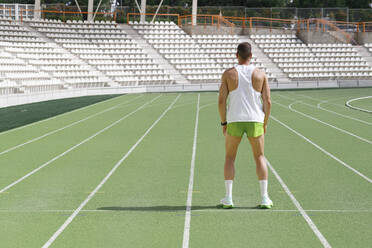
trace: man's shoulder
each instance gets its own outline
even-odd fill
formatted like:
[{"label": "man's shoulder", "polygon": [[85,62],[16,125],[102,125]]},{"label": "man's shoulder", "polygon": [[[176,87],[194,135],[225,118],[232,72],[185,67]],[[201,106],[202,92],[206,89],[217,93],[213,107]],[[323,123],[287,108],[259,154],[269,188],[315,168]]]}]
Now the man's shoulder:
[{"label": "man's shoulder", "polygon": [[231,68],[230,68],[224,71],[223,76],[225,78],[234,78],[236,76],[237,72],[235,68],[233,67]]},{"label": "man's shoulder", "polygon": [[262,70],[258,68],[255,68],[255,69],[252,74],[252,78],[256,80],[260,80],[258,81],[264,80],[265,76],[265,72]]}]

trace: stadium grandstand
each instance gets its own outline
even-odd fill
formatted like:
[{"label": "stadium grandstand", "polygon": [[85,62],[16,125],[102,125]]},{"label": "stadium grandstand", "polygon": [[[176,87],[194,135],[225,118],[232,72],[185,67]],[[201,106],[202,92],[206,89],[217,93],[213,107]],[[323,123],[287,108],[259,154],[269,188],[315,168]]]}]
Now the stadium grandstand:
[{"label": "stadium grandstand", "polygon": [[[0,0],[0,247],[162,247],[202,248],[237,247],[371,247],[372,241],[372,115],[372,3],[368,0],[323,1],[317,0],[259,1],[164,0],[63,0]],[[225,145],[227,119],[222,121],[216,110],[224,90],[221,81],[226,70],[237,65],[237,48],[242,42],[253,51],[249,63],[263,71],[261,93],[252,86],[251,96],[257,101],[255,106],[272,105],[271,115],[262,110],[265,121],[261,136],[265,134],[265,154],[258,152],[269,173],[265,195],[257,183],[254,163],[258,163],[257,154],[252,155],[247,140],[243,140],[236,161],[238,173],[234,180],[234,209],[215,208],[224,191],[223,184]],[[256,206],[258,197],[268,197],[267,189],[273,202]],[[227,87],[226,99],[231,96]],[[253,75],[247,82],[253,82]]]},{"label": "stadium grandstand", "polygon": [[[278,19],[250,16],[235,16],[211,15],[197,14],[196,5],[192,9],[192,15],[166,14],[160,12],[161,4],[155,13],[146,13],[141,10],[147,3],[142,1],[136,13],[122,13],[111,7],[112,12],[103,12],[93,11],[93,3],[89,0],[88,12],[78,12],[42,9],[38,0],[34,5],[3,4],[0,13],[1,94],[9,96],[6,102],[2,101],[1,106],[12,105],[11,101],[18,103],[24,99],[30,102],[31,96],[53,98],[59,94],[63,97],[73,94],[106,94],[138,91],[217,90],[221,75],[225,69],[234,65],[234,55],[237,44],[246,41],[252,43],[254,54],[252,63],[265,71],[272,88],[301,88],[371,86],[372,72],[372,61],[370,49],[369,22],[347,22],[318,18],[298,19],[296,15],[291,19]],[[121,19],[124,23],[115,22],[121,15]],[[53,96],[47,97],[51,91]]]}]

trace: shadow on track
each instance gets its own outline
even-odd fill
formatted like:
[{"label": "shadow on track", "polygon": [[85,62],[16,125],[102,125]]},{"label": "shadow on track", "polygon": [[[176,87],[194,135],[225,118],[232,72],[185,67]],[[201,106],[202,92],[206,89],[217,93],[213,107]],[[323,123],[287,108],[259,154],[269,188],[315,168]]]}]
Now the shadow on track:
[{"label": "shadow on track", "polygon": [[[186,206],[142,206],[144,207],[136,206],[129,206],[125,207],[115,206],[111,206],[109,207],[105,207],[97,208],[97,210],[110,211],[139,211],[168,212],[186,211]],[[219,209],[214,205],[212,206],[192,206],[192,210],[198,210]],[[259,209],[258,205],[253,207],[234,207],[234,209]]]}]

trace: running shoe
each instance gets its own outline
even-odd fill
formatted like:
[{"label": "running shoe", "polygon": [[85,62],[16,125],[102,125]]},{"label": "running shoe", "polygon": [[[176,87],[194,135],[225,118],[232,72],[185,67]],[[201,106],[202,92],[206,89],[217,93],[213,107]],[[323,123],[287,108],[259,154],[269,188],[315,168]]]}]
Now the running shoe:
[{"label": "running shoe", "polygon": [[266,196],[262,198],[262,201],[260,205],[258,206],[262,209],[271,209],[273,207],[273,203],[269,197],[267,196]]},{"label": "running shoe", "polygon": [[219,208],[228,209],[232,209],[234,206],[233,202],[231,197],[226,197],[222,199],[221,198],[220,204],[216,206]]}]

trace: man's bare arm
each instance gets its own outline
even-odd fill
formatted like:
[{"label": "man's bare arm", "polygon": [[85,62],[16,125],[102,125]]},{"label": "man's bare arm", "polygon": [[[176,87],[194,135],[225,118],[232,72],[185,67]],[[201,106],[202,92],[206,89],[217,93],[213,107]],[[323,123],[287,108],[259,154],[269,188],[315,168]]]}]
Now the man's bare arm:
[{"label": "man's bare arm", "polygon": [[228,94],[227,77],[226,72],[225,72],[222,77],[221,82],[222,80],[221,85],[219,91],[218,104],[218,108],[221,120],[221,122],[226,122],[226,105]]},{"label": "man's bare arm", "polygon": [[262,95],[263,103],[263,110],[265,114],[264,123],[264,129],[266,133],[266,129],[269,118],[271,111],[271,105],[272,107],[271,98],[270,89],[267,76],[265,74],[264,76],[264,80],[261,95]]}]

